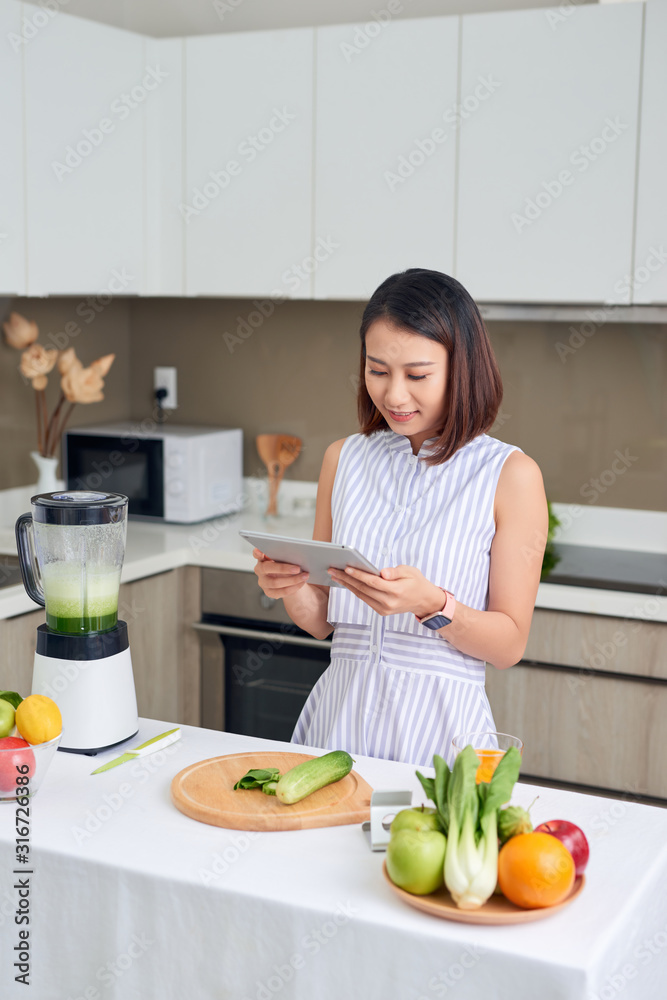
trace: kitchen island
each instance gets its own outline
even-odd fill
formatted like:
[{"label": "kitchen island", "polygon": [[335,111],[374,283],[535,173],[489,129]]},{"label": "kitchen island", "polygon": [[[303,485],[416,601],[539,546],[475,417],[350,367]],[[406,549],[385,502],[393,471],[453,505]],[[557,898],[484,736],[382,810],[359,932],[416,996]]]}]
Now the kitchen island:
[{"label": "kitchen island", "polygon": [[[458,1000],[587,1000],[626,997],[630,1000],[662,1000],[667,971],[667,812],[649,806],[522,784],[516,786],[512,802],[532,807],[533,822],[565,817],[584,828],[592,847],[584,891],[569,907],[542,920],[517,926],[486,927],[439,920],[408,907],[394,895],[382,876],[383,853],[373,853],[359,825],[276,833],[246,833],[202,824],[181,814],[170,801],[170,784],[175,774],[198,760],[247,750],[294,749],[278,743],[184,726],[181,741],[156,754],[94,776],[89,773],[101,763],[171,727],[157,720],[141,720],[139,734],[127,745],[93,758],[58,752],[30,808],[30,865],[15,874],[15,805],[0,803],[0,996],[5,1000],[29,995],[44,1000],[169,1000],[188,996],[200,1000],[342,1000],[422,1000],[453,995]],[[376,789],[410,789],[415,805],[424,799],[412,765],[358,757],[354,768]],[[29,880],[30,990],[14,982],[13,958],[20,928],[14,922],[20,879]]]}]

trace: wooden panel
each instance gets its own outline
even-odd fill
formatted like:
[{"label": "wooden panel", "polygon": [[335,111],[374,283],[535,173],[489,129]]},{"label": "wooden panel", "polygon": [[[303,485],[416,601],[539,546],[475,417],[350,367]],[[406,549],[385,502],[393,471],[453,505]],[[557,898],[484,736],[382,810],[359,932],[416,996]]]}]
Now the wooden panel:
[{"label": "wooden panel", "polygon": [[176,602],[174,617],[177,633],[177,653],[178,695],[179,721],[187,725],[200,726],[201,714],[201,689],[200,648],[198,634],[191,626],[200,619],[201,596],[201,570],[197,567],[189,566],[176,570],[177,583]]},{"label": "wooden panel", "polygon": [[36,611],[0,621],[0,689],[16,691],[24,697],[31,693],[34,654],[36,647],[36,628],[45,622],[45,611]]},{"label": "wooden panel", "polygon": [[369,819],[372,789],[362,777],[353,770],[343,778],[320,789],[293,805],[285,805],[274,796],[265,795],[261,790],[233,790],[233,784],[249,770],[255,768],[278,768],[281,774],[306,761],[313,759],[313,755],[285,752],[256,751],[222,756],[195,763],[178,773],[172,781],[171,793],[175,806],[187,815],[201,822],[232,829],[267,831],[291,830],[359,823]]},{"label": "wooden panel", "polygon": [[[528,642],[523,660],[579,667],[613,673],[624,673],[639,676],[667,679],[667,625],[663,623],[536,609],[534,615]],[[638,605],[645,605],[652,599],[647,595],[638,595]]]},{"label": "wooden panel", "polygon": [[663,721],[667,714],[667,685],[622,680],[574,670],[553,670],[520,664],[505,671],[487,670],[487,691],[498,730],[516,735],[524,741],[522,772],[534,776],[595,786],[627,794],[649,795],[667,798],[667,729]]},{"label": "wooden panel", "polygon": [[119,600],[119,617],[128,623],[139,716],[192,725],[200,725],[199,660],[199,647],[196,633],[189,626],[199,618],[199,570],[194,567],[186,567],[122,585]]}]

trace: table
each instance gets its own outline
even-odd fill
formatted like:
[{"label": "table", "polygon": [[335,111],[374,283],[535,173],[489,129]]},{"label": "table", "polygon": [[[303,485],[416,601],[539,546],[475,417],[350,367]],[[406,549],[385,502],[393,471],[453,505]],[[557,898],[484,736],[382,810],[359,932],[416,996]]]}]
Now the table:
[{"label": "table", "polygon": [[[439,920],[412,909],[396,898],[382,876],[383,853],[372,853],[360,825],[275,833],[243,833],[200,824],[177,811],[170,801],[170,779],[196,760],[253,749],[295,749],[285,744],[182,726],[182,740],[163,751],[93,777],[89,773],[116,751],[90,758],[58,752],[31,806],[30,989],[14,981],[13,962],[20,928],[13,921],[19,898],[14,871],[15,805],[0,803],[0,996],[53,1000],[146,1000],[191,997],[201,1000],[410,1000],[511,998],[515,1000],[655,1000],[664,997],[667,963],[667,811],[646,805],[518,784],[512,802],[527,806],[540,794],[532,810],[533,823],[567,817],[586,831],[592,848],[585,891],[569,908],[544,920],[519,926],[482,927]],[[413,766],[358,756],[354,767],[374,788],[412,789],[415,805],[424,799]],[[134,745],[171,727],[170,723],[142,719]]]}]

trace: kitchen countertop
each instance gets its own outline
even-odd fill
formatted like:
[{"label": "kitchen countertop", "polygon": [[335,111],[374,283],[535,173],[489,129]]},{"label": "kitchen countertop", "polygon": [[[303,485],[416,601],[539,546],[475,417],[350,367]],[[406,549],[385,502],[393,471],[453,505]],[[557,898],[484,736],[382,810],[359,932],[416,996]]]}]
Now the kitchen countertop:
[{"label": "kitchen countertop", "polygon": [[[245,479],[249,504],[242,512],[192,525],[178,525],[130,520],[121,582],[129,582],[186,565],[237,570],[251,572],[255,565],[250,544],[238,535],[239,530],[258,530],[302,538],[312,538],[316,484],[285,480],[281,487],[279,517],[268,519],[264,517],[266,481]],[[654,571],[660,578],[660,557],[667,553],[667,513],[553,504],[554,510],[564,524],[556,539],[569,547],[597,549],[600,556],[605,549],[630,556],[641,553],[658,556]],[[540,608],[667,622],[667,578],[661,584],[657,578],[651,592],[591,585],[602,581],[591,576],[583,585],[573,585],[571,573],[566,583],[546,582],[540,584],[535,607]],[[30,487],[0,493],[0,555],[16,555],[13,523],[18,514],[29,509]],[[21,585],[0,589],[0,620],[37,609]]]},{"label": "kitchen countertop", "polygon": [[[13,982],[12,951],[20,928],[13,921],[19,898],[18,879],[23,879],[24,906],[30,906],[30,994],[42,1000],[85,997],[95,1000],[193,996],[200,1000],[269,1000],[276,996],[292,1000],[415,1000],[450,995],[467,1000],[510,996],[516,1000],[577,1000],[620,995],[648,1000],[662,999],[667,971],[667,897],[657,889],[667,878],[667,810],[625,801],[518,783],[511,802],[531,809],[534,824],[561,816],[583,827],[592,849],[583,892],[567,909],[531,923],[499,927],[457,923],[420,913],[397,898],[381,874],[384,854],[371,852],[360,824],[276,833],[247,833],[202,824],[180,813],[170,801],[170,782],[179,771],[198,760],[252,750],[294,750],[293,745],[182,726],[182,739],[164,750],[93,777],[92,768],[176,724],[142,719],[135,739],[96,758],[58,752],[29,810],[30,865],[16,865],[16,807],[0,802],[0,994],[4,1000],[25,996],[25,986]],[[412,765],[355,755],[355,768],[374,789],[407,789],[417,806],[424,798]]]}]

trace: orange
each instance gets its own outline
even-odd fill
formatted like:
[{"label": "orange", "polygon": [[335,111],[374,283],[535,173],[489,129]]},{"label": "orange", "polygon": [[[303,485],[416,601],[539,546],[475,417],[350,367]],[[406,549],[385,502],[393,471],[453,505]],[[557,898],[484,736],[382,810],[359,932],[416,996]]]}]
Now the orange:
[{"label": "orange", "polygon": [[523,908],[536,908],[552,906],[561,902],[569,895],[575,879],[575,865],[572,855],[558,839],[546,833],[532,832],[512,837],[500,850],[498,862],[498,879],[501,891],[514,904]]},{"label": "orange", "polygon": [[44,743],[52,739],[62,732],[62,719],[60,711],[56,703],[49,697],[37,694],[32,694],[22,701],[16,710],[15,721],[16,726],[23,739],[33,745]]}]

